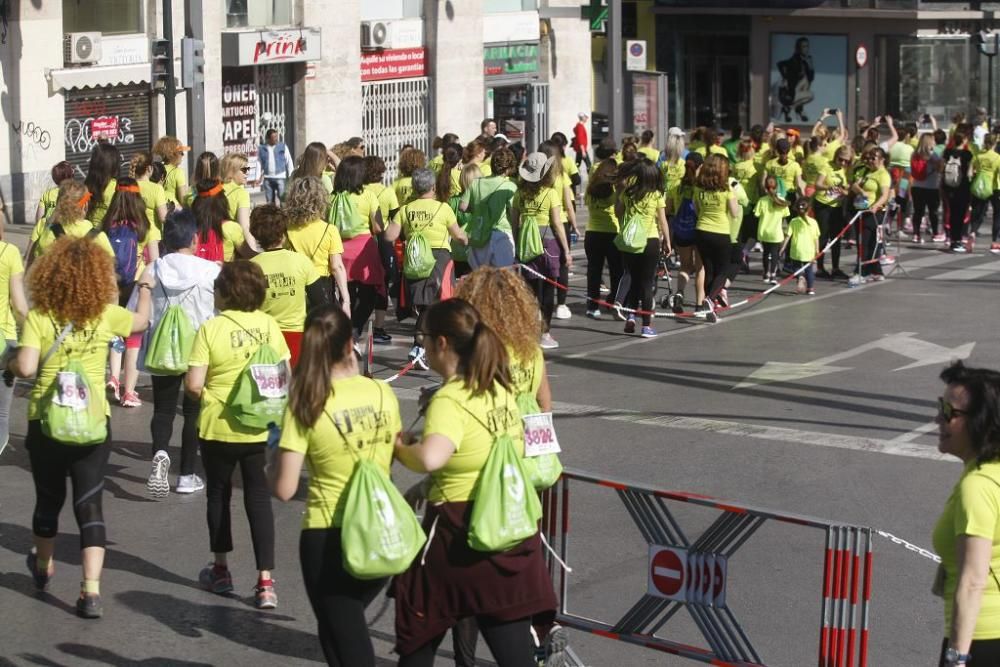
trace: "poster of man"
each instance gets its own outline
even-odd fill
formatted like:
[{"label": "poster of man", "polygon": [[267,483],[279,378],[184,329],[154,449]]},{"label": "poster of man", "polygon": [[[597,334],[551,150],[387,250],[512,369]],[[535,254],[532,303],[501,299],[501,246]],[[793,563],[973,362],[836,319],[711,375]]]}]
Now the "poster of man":
[{"label": "poster of man", "polygon": [[844,109],[847,101],[847,36],[838,35],[771,33],[771,64],[770,93],[771,119],[777,123],[808,124],[813,122],[823,114],[824,109]]}]

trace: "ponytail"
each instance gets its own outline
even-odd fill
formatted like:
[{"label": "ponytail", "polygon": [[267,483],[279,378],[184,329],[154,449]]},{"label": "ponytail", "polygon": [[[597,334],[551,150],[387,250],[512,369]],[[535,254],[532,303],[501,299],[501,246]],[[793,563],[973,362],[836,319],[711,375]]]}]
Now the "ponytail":
[{"label": "ponytail", "polygon": [[321,416],[326,402],[332,391],[330,372],[333,366],[344,362],[346,345],[352,340],[352,328],[350,320],[339,307],[332,305],[322,305],[311,310],[307,316],[301,342],[299,360],[290,386],[288,408],[303,427],[312,428]]},{"label": "ponytail", "polygon": [[462,148],[456,144],[452,144],[444,147],[442,152],[443,162],[442,168],[437,174],[435,183],[437,199],[442,203],[446,203],[451,195],[451,171],[456,168],[462,159]]},{"label": "ponytail", "polygon": [[497,333],[482,320],[477,310],[469,302],[456,298],[435,303],[426,311],[424,320],[428,335],[432,337],[445,336],[459,358],[457,372],[467,389],[474,395],[492,392],[495,383],[509,390],[512,386],[509,368],[509,358],[506,348]]},{"label": "ponytail", "polygon": [[133,156],[129,163],[128,176],[133,179],[138,179],[151,169],[153,162],[152,156],[147,151],[140,151]]}]

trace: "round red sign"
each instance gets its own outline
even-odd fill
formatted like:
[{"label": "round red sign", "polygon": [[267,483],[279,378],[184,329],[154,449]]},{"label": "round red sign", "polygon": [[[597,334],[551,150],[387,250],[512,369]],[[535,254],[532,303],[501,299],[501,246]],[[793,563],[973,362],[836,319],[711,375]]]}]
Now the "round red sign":
[{"label": "round red sign", "polygon": [[663,595],[670,596],[676,595],[682,590],[684,583],[685,564],[675,552],[665,549],[656,554],[651,561],[651,577],[654,585]]}]

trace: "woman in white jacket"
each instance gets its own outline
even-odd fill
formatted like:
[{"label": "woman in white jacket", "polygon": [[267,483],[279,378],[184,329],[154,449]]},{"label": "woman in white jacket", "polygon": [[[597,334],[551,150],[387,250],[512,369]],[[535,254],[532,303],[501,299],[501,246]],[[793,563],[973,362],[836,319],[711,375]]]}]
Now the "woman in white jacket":
[{"label": "woman in white jacket", "polygon": [[[154,332],[167,307],[179,304],[196,331],[206,321],[214,316],[214,282],[220,271],[219,264],[195,256],[198,246],[197,223],[193,214],[186,209],[177,211],[168,216],[163,228],[163,241],[167,254],[153,262],[146,270],[140,282],[151,284],[152,306],[149,331]],[[151,426],[153,458],[151,471],[147,481],[147,490],[153,498],[167,497],[170,488],[168,477],[170,458],[167,451],[173,431],[173,423],[179,395],[183,394],[184,375],[163,375],[151,374],[154,406]],[[198,444],[199,401],[183,395],[183,423],[180,473],[175,490],[179,493],[192,493],[204,488],[204,483],[195,472]]]}]

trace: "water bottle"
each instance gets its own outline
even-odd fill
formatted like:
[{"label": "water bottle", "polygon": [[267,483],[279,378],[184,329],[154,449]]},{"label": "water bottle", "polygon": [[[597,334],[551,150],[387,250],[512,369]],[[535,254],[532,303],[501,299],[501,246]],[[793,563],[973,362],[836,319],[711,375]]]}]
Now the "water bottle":
[{"label": "water bottle", "polygon": [[578,241],[578,235],[577,230],[573,229],[570,234],[570,245],[575,245]]},{"label": "water bottle", "polygon": [[112,350],[120,354],[125,352],[126,347],[124,339],[120,337],[114,337],[111,342],[111,346]]}]

